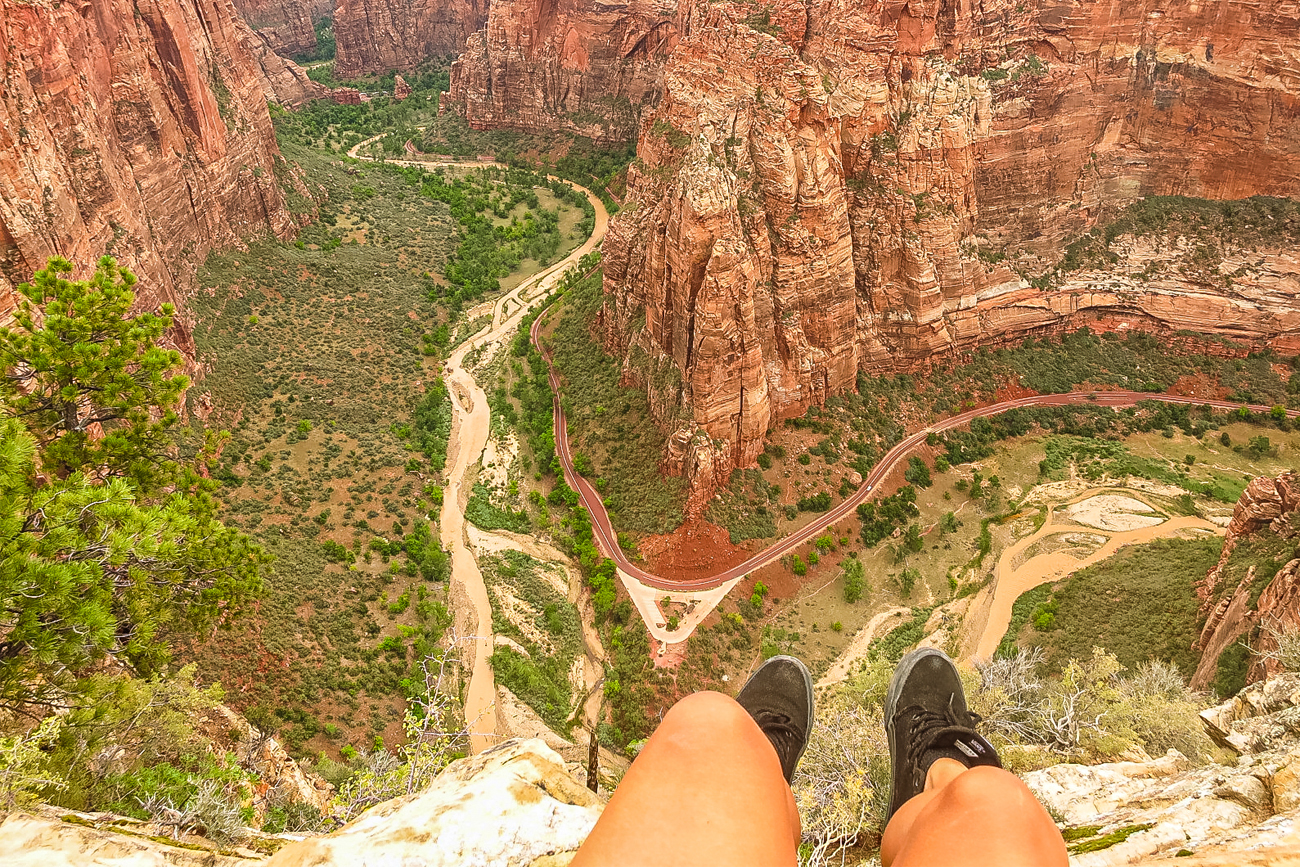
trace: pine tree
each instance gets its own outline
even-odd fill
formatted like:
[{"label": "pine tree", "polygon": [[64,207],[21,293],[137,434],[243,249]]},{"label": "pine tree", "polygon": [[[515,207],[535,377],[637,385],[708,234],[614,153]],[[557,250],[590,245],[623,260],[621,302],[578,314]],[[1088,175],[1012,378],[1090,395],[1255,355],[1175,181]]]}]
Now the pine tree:
[{"label": "pine tree", "polygon": [[57,256],[18,289],[22,299],[15,314],[16,328],[0,328],[0,366],[7,372],[0,385],[11,414],[21,419],[42,446],[42,468],[62,478],[79,471],[93,477],[129,477],[144,494],[170,483],[167,471],[168,430],[178,421],[176,408],[189,380],[177,372],[183,362],[179,353],[156,345],[173,320],[174,307],[164,303],[160,314],[129,315],[134,302],[135,275],[103,256],[89,282],[64,279],[74,266]]},{"label": "pine tree", "polygon": [[0,329],[0,370],[5,371],[3,410],[12,417],[0,421],[0,710],[75,704],[77,683],[89,664],[108,654],[148,674],[169,657],[169,639],[233,613],[261,590],[261,574],[270,559],[244,535],[218,522],[213,481],[173,459],[175,409],[187,379],[177,374],[179,354],[156,346],[173,313],[129,315],[135,277],[105,257],[90,282],[61,279],[72,265],[57,258],[23,287],[16,329]]}]

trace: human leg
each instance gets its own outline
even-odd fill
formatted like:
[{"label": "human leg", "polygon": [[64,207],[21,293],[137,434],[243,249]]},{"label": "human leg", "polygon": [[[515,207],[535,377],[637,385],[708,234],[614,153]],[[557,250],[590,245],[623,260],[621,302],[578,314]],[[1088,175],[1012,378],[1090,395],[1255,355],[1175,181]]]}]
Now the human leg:
[{"label": "human leg", "polygon": [[1019,778],[1003,770],[995,749],[974,730],[980,718],[968,710],[961,682],[954,665],[940,650],[926,649],[912,652],[900,662],[887,695],[885,711],[892,763],[893,786],[888,823],[882,843],[882,863],[888,867],[942,863],[978,867],[985,865],[1066,865],[1065,844],[1050,817]]},{"label": "human leg", "polygon": [[1069,862],[1061,834],[1046,811],[1020,779],[1003,769],[987,766],[968,768],[953,759],[939,759],[930,767],[924,792],[908,800],[891,818],[880,847],[883,867],[947,864],[965,867],[1063,867]]},{"label": "human leg", "polygon": [[[671,708],[612,796],[602,816],[572,862],[573,867],[589,865],[795,865],[801,830],[798,814],[783,765],[788,765],[790,774],[803,744],[789,741],[801,728],[805,739],[812,706],[808,705],[806,719],[784,720],[778,699],[776,720],[770,710],[774,702],[755,701],[754,684],[777,674],[778,686],[789,691],[791,666],[768,662],[750,681],[737,700],[715,692],[696,693],[683,699]],[[807,671],[797,664],[803,678]]]}]

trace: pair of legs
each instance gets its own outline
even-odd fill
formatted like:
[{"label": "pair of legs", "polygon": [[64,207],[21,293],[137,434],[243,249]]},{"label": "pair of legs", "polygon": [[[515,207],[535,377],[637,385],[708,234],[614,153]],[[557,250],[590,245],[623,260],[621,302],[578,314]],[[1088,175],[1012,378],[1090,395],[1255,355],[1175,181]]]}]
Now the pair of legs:
[{"label": "pair of legs", "polygon": [[[571,863],[575,867],[594,865],[796,865],[801,828],[797,809],[774,743],[736,699],[706,691],[689,696],[672,707],[614,793],[598,823]],[[1065,847],[1055,824],[1025,785],[1015,776],[998,767],[968,767],[952,758],[940,758],[928,767],[923,790],[897,808],[884,834],[881,852],[883,867],[942,864],[1011,867],[1067,864]]]}]

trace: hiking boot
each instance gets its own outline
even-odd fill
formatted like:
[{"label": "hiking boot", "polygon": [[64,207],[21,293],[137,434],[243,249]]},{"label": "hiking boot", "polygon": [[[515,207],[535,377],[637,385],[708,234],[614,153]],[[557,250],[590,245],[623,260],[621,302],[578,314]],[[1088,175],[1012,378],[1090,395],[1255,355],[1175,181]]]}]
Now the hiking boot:
[{"label": "hiking boot", "polygon": [[805,665],[794,657],[782,655],[770,658],[755,671],[736,697],[736,701],[748,712],[776,750],[787,783],[791,782],[798,762],[806,748],[813,721],[814,702],[811,676]]},{"label": "hiking boot", "polygon": [[928,769],[939,758],[955,759],[967,767],[984,766],[1002,767],[997,751],[975,729],[981,718],[968,709],[961,680],[953,661],[939,649],[926,648],[912,651],[900,661],[892,678],[884,707],[884,715],[892,763],[892,791],[886,822],[908,800],[924,790]]}]

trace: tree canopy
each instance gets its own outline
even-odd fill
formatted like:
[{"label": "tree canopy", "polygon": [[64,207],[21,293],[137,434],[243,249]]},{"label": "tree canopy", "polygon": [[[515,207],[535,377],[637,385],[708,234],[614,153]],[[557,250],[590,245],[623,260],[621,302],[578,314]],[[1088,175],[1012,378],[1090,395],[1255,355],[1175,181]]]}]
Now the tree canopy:
[{"label": "tree canopy", "polygon": [[268,558],[250,539],[218,522],[213,481],[175,459],[176,404],[189,380],[178,374],[181,356],[156,344],[171,321],[172,309],[130,316],[135,277],[106,256],[88,282],[63,279],[73,266],[58,258],[18,289],[23,297],[13,328],[0,328],[0,370],[4,371],[4,418],[0,423],[0,709],[67,704],[85,667],[107,654],[148,673],[168,658],[168,638],[229,614],[257,594]]}]

